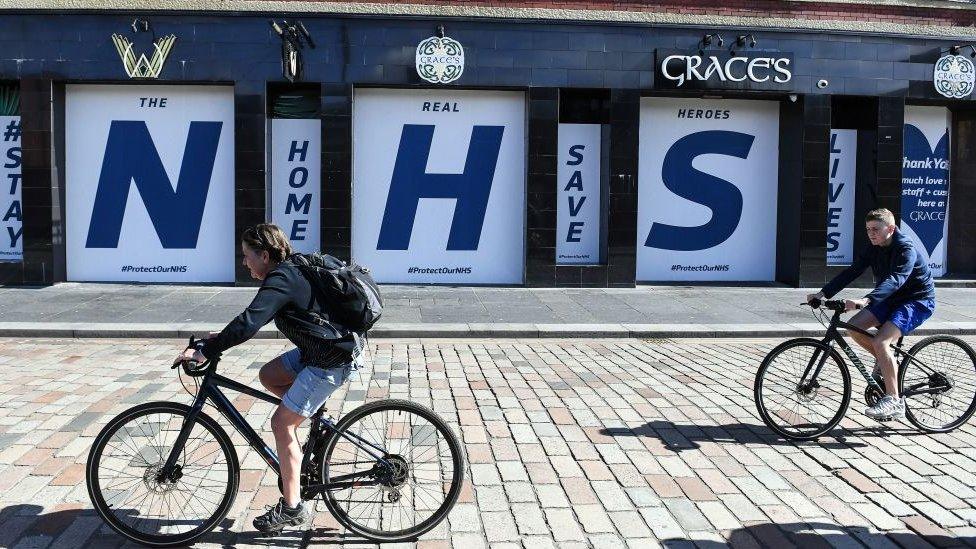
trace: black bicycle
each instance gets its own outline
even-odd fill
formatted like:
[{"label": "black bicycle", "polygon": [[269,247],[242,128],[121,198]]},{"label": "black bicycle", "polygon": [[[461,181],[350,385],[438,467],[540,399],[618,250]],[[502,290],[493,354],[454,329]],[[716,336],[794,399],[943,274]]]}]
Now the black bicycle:
[{"label": "black bicycle", "polygon": [[[768,427],[785,438],[797,440],[815,439],[833,429],[842,419],[849,405],[852,391],[849,367],[836,348],[841,349],[868,383],[864,400],[869,407],[875,404],[886,394],[879,379],[874,378],[841,334],[839,328],[871,336],[871,333],[839,320],[845,309],[843,301],[816,301],[810,304],[827,330],[823,339],[803,338],[792,339],[777,346],[764,359],[756,375],[754,386],[754,396],[760,416]],[[945,335],[937,335],[922,339],[907,351],[902,348],[903,337],[892,347],[897,361],[900,357],[898,382],[900,394],[906,399],[906,419],[918,428],[929,433],[948,432],[965,423],[976,411],[976,354],[968,344],[959,338]],[[828,325],[824,309],[834,311]]]},{"label": "black bicycle", "polygon": [[[192,406],[171,402],[153,402],[136,406],[116,416],[96,437],[87,462],[86,477],[88,491],[95,510],[111,528],[132,541],[157,548],[190,544],[219,525],[228,513],[238,490],[240,470],[237,454],[225,430],[202,410],[208,403],[218,410],[275,472],[280,472],[277,457],[220,389],[225,388],[277,405],[280,399],[216,374],[217,360],[202,363],[184,362],[175,364],[198,385]],[[320,498],[342,527],[373,542],[398,542],[415,540],[444,520],[456,502],[461,489],[464,468],[460,442],[447,424],[429,408],[404,400],[381,400],[360,406],[336,423],[319,411],[312,417],[300,471],[302,500]],[[190,347],[199,348],[200,342],[190,338]]]}]

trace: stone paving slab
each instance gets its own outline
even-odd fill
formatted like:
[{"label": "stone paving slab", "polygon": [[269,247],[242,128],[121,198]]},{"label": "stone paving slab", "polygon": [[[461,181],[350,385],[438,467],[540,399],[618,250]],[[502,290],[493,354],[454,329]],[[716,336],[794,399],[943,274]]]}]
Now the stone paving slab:
[{"label": "stone paving slab", "polygon": [[[922,435],[906,424],[879,425],[859,414],[863,382],[855,381],[852,407],[840,428],[818,442],[792,443],[777,439],[757,418],[751,390],[757,364],[779,339],[598,340],[566,339],[373,339],[369,367],[334,395],[329,408],[341,415],[371,399],[408,398],[431,407],[448,420],[463,441],[469,473],[460,500],[447,520],[417,542],[395,546],[420,548],[529,547],[953,547],[976,546],[976,427],[968,424],[950,434]],[[0,547],[130,547],[99,521],[89,506],[83,467],[95,435],[114,415],[135,404],[156,400],[190,401],[168,363],[183,343],[175,339],[0,339]],[[249,521],[277,498],[276,479],[238,434],[232,435],[242,466],[241,488],[227,521],[197,547],[303,547],[339,544],[364,547],[372,546],[339,528],[326,511],[317,513],[312,528],[267,539],[252,533]],[[221,364],[222,373],[256,387],[258,367],[289,348],[278,340],[257,340],[230,350]],[[271,407],[244,395],[231,398],[269,442]]]}]

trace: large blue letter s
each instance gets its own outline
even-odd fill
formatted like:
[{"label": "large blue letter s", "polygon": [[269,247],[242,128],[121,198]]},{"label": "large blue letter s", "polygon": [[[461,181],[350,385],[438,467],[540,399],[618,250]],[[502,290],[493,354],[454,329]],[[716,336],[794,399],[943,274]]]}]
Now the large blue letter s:
[{"label": "large blue letter s", "polygon": [[86,243],[86,248],[117,248],[130,187],[133,180],[164,249],[191,249],[196,247],[223,122],[191,122],[177,185],[174,191],[145,122],[141,121],[113,121],[110,128]]},{"label": "large blue letter s", "polygon": [[463,174],[431,174],[426,172],[435,127],[431,125],[419,125],[405,124],[403,128],[380,232],[377,245],[377,250],[408,250],[420,198],[452,198],[456,202],[447,250],[477,250],[490,195],[505,126],[474,126]]},{"label": "large blue letter s", "polygon": [[740,221],[743,203],[742,194],[735,185],[727,181],[692,168],[693,159],[704,154],[718,154],[747,159],[755,138],[753,135],[729,131],[704,131],[685,136],[677,141],[666,154],[663,162],[662,179],[666,187],[678,196],[706,206],[712,210],[712,218],[704,225],[692,227],[676,226],[660,223],[653,223],[644,246],[670,250],[689,251],[708,249],[722,243],[732,235]]}]

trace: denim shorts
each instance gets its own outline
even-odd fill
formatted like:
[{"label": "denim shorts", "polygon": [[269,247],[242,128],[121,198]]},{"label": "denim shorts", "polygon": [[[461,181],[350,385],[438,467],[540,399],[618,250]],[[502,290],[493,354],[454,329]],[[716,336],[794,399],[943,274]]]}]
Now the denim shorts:
[{"label": "denim shorts", "polygon": [[891,304],[885,300],[870,305],[866,308],[876,317],[880,324],[890,321],[898,328],[903,336],[907,335],[919,326],[933,314],[935,307],[935,301],[930,299]]},{"label": "denim shorts", "polygon": [[304,417],[310,417],[323,405],[332,393],[348,380],[353,369],[353,364],[347,364],[328,369],[307,366],[300,361],[300,351],[296,348],[280,356],[285,368],[294,376],[294,382],[284,396],[282,400],[283,405],[290,410]]}]

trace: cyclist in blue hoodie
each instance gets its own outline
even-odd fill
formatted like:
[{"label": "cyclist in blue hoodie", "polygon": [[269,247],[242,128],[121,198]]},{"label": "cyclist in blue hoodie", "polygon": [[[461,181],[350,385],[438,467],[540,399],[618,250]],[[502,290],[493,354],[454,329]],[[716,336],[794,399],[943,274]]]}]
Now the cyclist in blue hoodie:
[{"label": "cyclist in blue hoodie", "polygon": [[869,211],[865,220],[870,246],[860,254],[854,263],[828,283],[819,293],[807,295],[808,300],[831,298],[870,267],[874,276],[876,288],[862,299],[845,300],[846,310],[863,309],[851,318],[850,323],[864,329],[879,328],[873,338],[857,333],[848,334],[859,344],[871,353],[876,359],[874,375],[883,377],[886,394],[876,405],[865,410],[865,414],[876,420],[904,419],[905,411],[904,399],[899,397],[897,367],[890,345],[919,326],[933,314],[935,307],[935,292],[933,280],[925,255],[918,252],[909,238],[897,230],[893,213],[886,208]]}]

